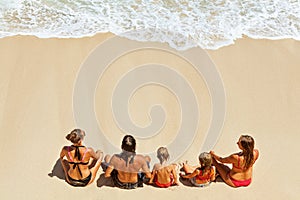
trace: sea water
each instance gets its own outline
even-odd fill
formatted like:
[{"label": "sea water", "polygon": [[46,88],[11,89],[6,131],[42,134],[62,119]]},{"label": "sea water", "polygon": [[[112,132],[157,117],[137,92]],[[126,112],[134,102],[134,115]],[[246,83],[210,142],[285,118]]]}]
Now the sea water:
[{"label": "sea water", "polygon": [[244,35],[253,38],[279,39],[290,38],[300,41],[300,0],[0,0],[0,37],[4,37],[16,35],[33,35],[42,38],[79,38],[93,35],[97,33],[109,32],[135,40],[144,41],[166,42],[172,47],[179,50],[183,50],[198,46],[204,49],[216,49],[228,45],[233,44],[236,39],[240,38]]}]

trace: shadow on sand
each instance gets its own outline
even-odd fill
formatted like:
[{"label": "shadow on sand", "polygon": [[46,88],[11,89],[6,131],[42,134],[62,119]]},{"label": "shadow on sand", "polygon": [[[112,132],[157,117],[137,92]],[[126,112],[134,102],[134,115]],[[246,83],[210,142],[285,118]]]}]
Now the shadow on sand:
[{"label": "shadow on sand", "polygon": [[194,187],[192,183],[191,183],[189,179],[185,179],[181,177],[179,177],[179,181],[185,186],[192,187]]},{"label": "shadow on sand", "polygon": [[57,160],[54,166],[53,167],[52,171],[47,175],[50,177],[54,177],[54,176],[60,179],[65,180],[65,176],[63,168],[61,164],[60,159],[57,159]]},{"label": "shadow on sand", "polygon": [[105,179],[104,174],[103,172],[97,180],[97,187],[101,187],[106,186],[111,187],[115,187],[111,177],[110,178],[106,178]]},{"label": "shadow on sand", "polygon": [[[189,179],[185,179],[181,177],[180,176],[179,180],[184,186],[193,187],[195,187],[191,182]],[[220,176],[217,176],[214,182],[213,180],[212,183],[216,183],[220,182],[223,183],[224,182]]]}]

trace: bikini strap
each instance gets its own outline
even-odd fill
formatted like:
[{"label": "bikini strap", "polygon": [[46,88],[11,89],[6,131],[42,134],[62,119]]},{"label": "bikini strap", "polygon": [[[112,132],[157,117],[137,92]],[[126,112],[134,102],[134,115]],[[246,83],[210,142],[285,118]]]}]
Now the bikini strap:
[{"label": "bikini strap", "polygon": [[71,155],[70,150],[70,146],[68,146],[68,155],[71,161],[73,162],[74,161]]},{"label": "bikini strap", "polygon": [[68,162],[71,164],[73,164],[73,170],[77,167],[79,173],[82,178],[82,173],[80,168],[79,165],[80,164],[82,163],[72,162]]},{"label": "bikini strap", "polygon": [[200,173],[199,171],[199,176],[203,176],[203,170],[201,169],[199,169]]},{"label": "bikini strap", "polygon": [[199,176],[203,176],[203,169],[204,168],[200,167],[198,168],[199,172],[198,176],[201,177]]},{"label": "bikini strap", "polygon": [[83,155],[81,162],[83,162],[86,154],[88,152],[88,148],[86,146],[86,149]]},{"label": "bikini strap", "polygon": [[77,146],[73,145],[71,146],[75,148],[75,153],[74,158],[76,158],[77,156],[78,160],[81,160],[81,155],[79,149],[79,147],[85,147],[83,146]]},{"label": "bikini strap", "polygon": [[88,164],[88,162],[86,163],[82,163],[83,160],[86,153],[88,149],[87,147],[82,158],[82,161],[81,159],[80,150],[79,152],[79,147],[85,147],[83,146],[77,146],[73,145],[71,146],[75,148],[75,153],[74,158],[76,158],[77,156],[78,160],[81,160],[81,162],[74,162],[74,160],[71,156],[70,152],[70,148],[68,145],[68,154],[70,158],[71,161],[73,161],[68,163],[73,164],[73,169],[75,169],[77,167],[79,173],[82,178],[82,173],[80,168],[79,165],[79,164],[83,164],[84,165]]}]

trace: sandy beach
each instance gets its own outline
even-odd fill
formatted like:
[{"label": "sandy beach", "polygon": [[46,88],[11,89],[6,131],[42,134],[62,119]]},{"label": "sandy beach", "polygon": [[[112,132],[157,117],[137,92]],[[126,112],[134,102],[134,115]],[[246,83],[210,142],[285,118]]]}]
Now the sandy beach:
[{"label": "sandy beach", "polygon": [[[1,150],[0,185],[1,199],[41,199],[45,200],[60,199],[142,199],[187,199],[213,199],[299,199],[300,179],[297,169],[300,163],[300,152],[297,146],[300,139],[299,125],[300,117],[300,42],[293,40],[257,40],[246,38],[237,40],[235,44],[216,50],[207,50],[207,54],[216,67],[222,80],[226,97],[226,109],[224,125],[213,149],[216,153],[225,156],[238,150],[236,143],[241,133],[250,133],[254,138],[261,155],[254,167],[253,181],[250,187],[234,189],[221,182],[213,183],[208,187],[204,188],[189,187],[182,184],[166,189],[161,189],[146,185],[135,190],[127,191],[107,186],[101,184],[101,168],[94,183],[85,188],[74,188],[64,182],[57,162],[61,148],[69,143],[64,136],[79,124],[74,120],[74,86],[83,65],[95,48],[113,35],[108,33],[77,39],[41,39],[30,36],[22,36],[8,37],[0,39],[0,104]],[[196,133],[207,132],[212,113],[212,102],[203,77],[195,74],[192,68],[186,67],[187,63],[171,58],[164,52],[148,52],[144,53],[139,51],[112,61],[112,66],[105,70],[99,79],[95,97],[95,111],[98,123],[106,137],[110,139],[111,144],[99,144],[95,141],[96,133],[87,132],[86,145],[101,149],[109,153],[110,145],[119,146],[122,135],[112,116],[110,98],[115,84],[126,71],[132,71],[130,65],[141,66],[140,59],[155,58],[155,62],[171,66],[190,81],[189,85],[195,92],[201,114]],[[160,133],[147,140],[138,140],[137,150],[142,152],[154,150],[166,141],[174,140],[173,130],[177,130],[180,122],[180,106],[172,93],[155,86],[149,86],[134,94],[129,104],[130,118],[142,127],[147,125],[149,119],[145,114],[150,106],[162,100],[165,109],[166,121]],[[195,163],[205,136],[197,133],[184,153],[175,161],[186,160]],[[115,45],[109,49],[112,53],[121,46]],[[100,62],[107,58],[98,57]],[[153,98],[147,98],[150,93]]]}]

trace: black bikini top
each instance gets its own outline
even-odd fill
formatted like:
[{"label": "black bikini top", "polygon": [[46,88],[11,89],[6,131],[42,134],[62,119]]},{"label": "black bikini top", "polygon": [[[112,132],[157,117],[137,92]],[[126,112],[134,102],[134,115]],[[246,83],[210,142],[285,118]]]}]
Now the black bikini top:
[{"label": "black bikini top", "polygon": [[[83,162],[86,154],[88,150],[89,149],[84,146],[77,146],[73,145],[71,146],[75,148],[75,153],[74,158],[78,158],[77,159],[82,161],[78,162],[75,162],[71,155],[70,151],[70,147],[68,147],[68,154],[71,161],[68,161],[69,164],[73,164],[73,168],[74,170],[77,166],[77,168],[81,177],[82,177],[82,173],[79,167],[79,165],[86,165],[90,162]],[[80,150],[79,152],[79,147],[84,147],[86,148],[86,152],[85,150],[83,157],[82,155],[82,159],[81,157]]]}]

